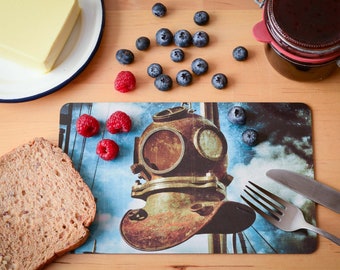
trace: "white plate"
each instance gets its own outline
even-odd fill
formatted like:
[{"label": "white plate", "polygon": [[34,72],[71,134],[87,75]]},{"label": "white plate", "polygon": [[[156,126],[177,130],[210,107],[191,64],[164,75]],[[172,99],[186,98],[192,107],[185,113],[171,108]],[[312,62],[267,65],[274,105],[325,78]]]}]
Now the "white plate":
[{"label": "white plate", "polygon": [[77,21],[75,26],[61,54],[58,58],[52,71],[44,74],[39,73],[6,60],[0,59],[0,102],[19,102],[33,100],[57,91],[68,83],[78,75],[87,65],[94,55],[99,45],[101,39],[104,22],[104,10],[102,0],[79,0],[79,4],[82,10],[81,14]]}]

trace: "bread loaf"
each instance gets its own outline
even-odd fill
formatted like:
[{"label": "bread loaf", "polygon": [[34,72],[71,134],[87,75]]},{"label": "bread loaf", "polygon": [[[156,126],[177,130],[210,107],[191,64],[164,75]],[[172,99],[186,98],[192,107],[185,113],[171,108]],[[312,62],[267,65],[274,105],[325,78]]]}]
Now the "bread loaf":
[{"label": "bread loaf", "polygon": [[32,142],[23,145],[0,157],[0,269],[20,269],[29,270],[42,268],[59,256],[81,245],[85,241],[89,234],[88,226],[94,221],[96,206],[92,193],[77,171],[73,167],[71,160],[62,150],[45,139],[36,137]]}]

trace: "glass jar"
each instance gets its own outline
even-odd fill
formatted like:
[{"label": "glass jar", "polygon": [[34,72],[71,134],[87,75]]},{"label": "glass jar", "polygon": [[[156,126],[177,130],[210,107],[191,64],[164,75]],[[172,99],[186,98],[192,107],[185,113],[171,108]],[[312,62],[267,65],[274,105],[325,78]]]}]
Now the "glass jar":
[{"label": "glass jar", "polygon": [[255,25],[253,29],[253,34],[257,40],[266,44],[265,51],[268,60],[273,67],[280,73],[286,77],[291,79],[300,81],[321,80],[327,77],[333,72],[338,69],[340,61],[340,1],[338,0],[276,0],[266,0],[264,4],[263,20]]}]

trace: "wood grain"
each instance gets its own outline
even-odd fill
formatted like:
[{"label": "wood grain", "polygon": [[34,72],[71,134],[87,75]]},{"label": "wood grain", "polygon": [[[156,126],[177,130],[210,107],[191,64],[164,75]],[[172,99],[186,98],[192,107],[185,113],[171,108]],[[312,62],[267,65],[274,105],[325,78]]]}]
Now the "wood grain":
[{"label": "wood grain", "polygon": [[[303,102],[311,107],[313,118],[313,131],[315,174],[317,179],[340,190],[340,135],[340,72],[323,81],[303,83],[289,80],[278,74],[269,64],[264,54],[264,45],[256,41],[252,35],[252,26],[262,19],[262,10],[251,0],[238,1],[224,0],[162,1],[168,8],[168,15],[163,18],[156,18],[151,13],[151,7],[155,1],[120,0],[116,1],[104,0],[106,17],[104,33],[101,45],[95,56],[86,69],[74,80],[62,89],[50,95],[34,101],[14,104],[0,104],[0,155],[5,153],[18,145],[26,142],[37,136],[42,136],[56,143],[58,138],[59,111],[62,105],[68,102],[124,102],[175,101],[276,102]],[[209,270],[234,269],[338,269],[340,265],[340,247],[323,238],[319,238],[319,247],[312,255],[99,255],[64,255],[45,269],[51,270],[66,269],[115,269],[119,270],[146,269]],[[177,64],[171,62],[169,55],[170,49],[175,47],[164,48],[155,45],[154,33],[161,27],[166,27],[172,30],[187,29],[193,32],[203,28],[210,34],[211,42],[207,48],[190,48],[187,52],[187,58],[183,63]],[[173,77],[179,69],[190,67],[191,60],[198,56],[206,58],[210,66],[208,75],[194,79],[194,84],[187,88],[175,86],[170,92],[161,92],[155,89],[152,81],[146,74],[146,67],[152,62],[158,62],[162,64],[166,72]],[[120,70],[131,70],[137,77],[137,88],[132,92],[123,94],[113,90],[113,82],[116,75]],[[340,216],[322,207],[317,208],[317,222],[320,227],[340,236]],[[115,52],[121,48],[132,49],[135,53],[136,60],[131,66],[121,66],[115,59]],[[229,77],[229,87],[221,91],[213,88],[210,83],[211,75],[218,72],[224,72]],[[199,27],[194,24],[192,18],[195,11],[204,9],[210,13],[212,22],[207,26]],[[249,59],[244,62],[236,62],[231,56],[232,48],[243,44],[249,51]],[[135,39],[142,35],[150,36],[152,44],[147,52],[138,52],[134,46]]]}]

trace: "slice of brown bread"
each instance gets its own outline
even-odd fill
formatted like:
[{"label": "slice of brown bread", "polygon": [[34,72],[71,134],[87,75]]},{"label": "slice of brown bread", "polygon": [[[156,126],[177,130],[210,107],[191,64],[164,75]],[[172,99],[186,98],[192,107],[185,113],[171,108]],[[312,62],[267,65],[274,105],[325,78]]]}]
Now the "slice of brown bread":
[{"label": "slice of brown bread", "polygon": [[90,190],[79,174],[73,167],[71,159],[59,148],[44,138],[36,138],[31,142],[18,147],[0,158],[0,269],[20,269],[29,270],[42,268],[59,256],[83,244],[89,234],[88,226],[92,223],[95,217],[96,207],[94,198]]}]

